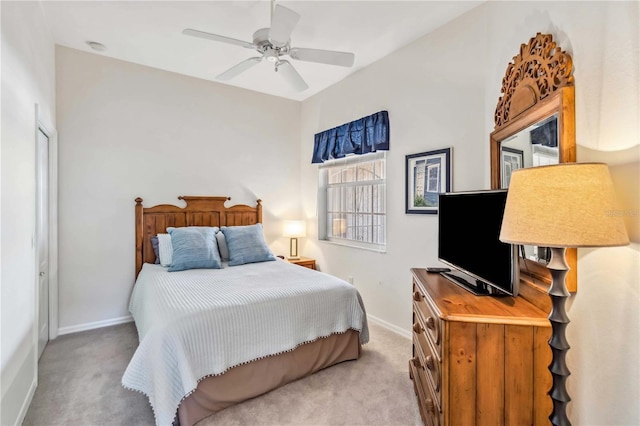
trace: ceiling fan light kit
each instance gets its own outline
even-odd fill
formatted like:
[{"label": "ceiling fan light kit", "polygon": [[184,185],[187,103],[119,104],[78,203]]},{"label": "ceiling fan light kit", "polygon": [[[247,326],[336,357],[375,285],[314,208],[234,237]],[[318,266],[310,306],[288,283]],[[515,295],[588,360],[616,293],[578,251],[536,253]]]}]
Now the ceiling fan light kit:
[{"label": "ceiling fan light kit", "polygon": [[228,81],[246,71],[260,62],[264,59],[274,64],[274,71],[279,72],[295,91],[304,91],[309,87],[304,80],[289,61],[281,59],[281,56],[286,55],[295,60],[348,67],[353,65],[355,57],[353,53],[306,48],[291,47],[290,42],[291,34],[301,16],[292,10],[280,5],[272,6],[271,27],[257,30],[253,35],[253,43],[193,29],[184,29],[182,34],[235,45],[256,50],[262,56],[249,58],[235,65],[217,76],[217,80]]}]

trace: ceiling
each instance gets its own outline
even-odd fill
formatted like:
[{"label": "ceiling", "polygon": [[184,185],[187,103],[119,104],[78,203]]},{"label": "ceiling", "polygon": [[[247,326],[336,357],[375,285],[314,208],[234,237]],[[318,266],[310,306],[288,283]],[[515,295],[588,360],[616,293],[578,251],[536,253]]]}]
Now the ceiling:
[{"label": "ceiling", "polygon": [[[42,0],[41,4],[55,40],[57,44],[122,60],[216,82],[215,76],[244,60],[257,55],[255,51],[238,46],[184,35],[181,30],[189,28],[250,42],[255,31],[270,26],[270,0],[232,1],[53,1]],[[293,10],[301,16],[291,35],[291,46],[350,52],[355,53],[355,62],[351,68],[288,59],[309,86],[304,92],[295,92],[273,68],[273,64],[263,61],[230,81],[221,83],[295,100],[304,100],[477,6],[484,1],[333,1],[279,0],[275,3]],[[98,42],[106,46],[106,50],[98,52],[87,46],[88,41]]]}]

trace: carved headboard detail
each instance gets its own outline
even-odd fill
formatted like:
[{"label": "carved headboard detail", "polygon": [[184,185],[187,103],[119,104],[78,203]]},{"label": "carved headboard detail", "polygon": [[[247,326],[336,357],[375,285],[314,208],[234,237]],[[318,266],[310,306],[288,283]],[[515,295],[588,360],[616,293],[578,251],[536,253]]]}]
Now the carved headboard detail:
[{"label": "carved headboard detail", "polygon": [[519,53],[508,65],[502,81],[501,96],[498,101],[494,118],[496,130],[502,127],[528,109],[562,87],[573,86],[574,80],[572,73],[572,59],[570,55],[557,47],[551,34],[538,34],[530,39],[528,44],[521,44]]},{"label": "carved headboard detail", "polygon": [[177,198],[186,202],[186,206],[182,207],[166,204],[158,205],[151,207],[142,207],[143,199],[139,197],[135,199],[135,213],[136,279],[144,262],[153,263],[155,259],[155,254],[151,245],[150,238],[156,234],[166,232],[166,227],[203,226],[227,226],[250,225],[262,222],[262,207],[260,198],[256,202],[256,206],[240,205],[226,207],[224,203],[232,198],[228,197],[183,196]]}]

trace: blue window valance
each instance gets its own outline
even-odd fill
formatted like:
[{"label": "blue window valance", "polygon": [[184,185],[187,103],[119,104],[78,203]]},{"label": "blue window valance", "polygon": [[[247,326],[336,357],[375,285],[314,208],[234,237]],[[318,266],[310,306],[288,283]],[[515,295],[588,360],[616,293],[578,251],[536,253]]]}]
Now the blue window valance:
[{"label": "blue window valance", "polygon": [[381,111],[376,113],[322,132],[315,134],[314,143],[314,150],[312,159],[312,163],[322,163],[327,160],[340,158],[344,157],[348,154],[354,154],[359,155],[380,150],[389,150],[389,120],[387,111]]}]

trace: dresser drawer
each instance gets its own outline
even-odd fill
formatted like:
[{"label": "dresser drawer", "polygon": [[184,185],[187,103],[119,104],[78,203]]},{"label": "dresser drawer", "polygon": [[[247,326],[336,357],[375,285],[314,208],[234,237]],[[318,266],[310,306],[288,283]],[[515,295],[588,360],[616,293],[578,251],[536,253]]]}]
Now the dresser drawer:
[{"label": "dresser drawer", "polygon": [[431,306],[420,289],[414,281],[413,292],[413,300],[414,312],[426,335],[433,345],[435,349],[435,353],[440,361],[442,358],[442,326],[441,321],[435,310]]},{"label": "dresser drawer", "polygon": [[[421,366],[427,379],[433,391],[435,401],[440,409],[442,408],[442,399],[441,388],[442,380],[441,363],[435,355],[431,345],[422,331],[419,324],[415,322],[414,326],[413,341],[415,352],[415,356],[419,358]],[[420,328],[420,332],[416,331]]]},{"label": "dresser drawer", "polygon": [[511,298],[478,297],[462,289],[439,274],[428,273],[425,269],[412,268],[412,354],[408,364],[424,426],[534,425],[538,426],[550,424],[548,419],[553,403],[546,393],[552,387],[552,376],[548,369],[552,356],[548,343],[551,330],[548,321],[548,313],[523,297]]},{"label": "dresser drawer", "polygon": [[414,390],[418,399],[421,416],[426,426],[440,426],[440,412],[435,402],[432,390],[427,383],[426,378],[424,374],[424,370],[418,357],[414,357],[409,363],[411,377],[414,382]]}]

